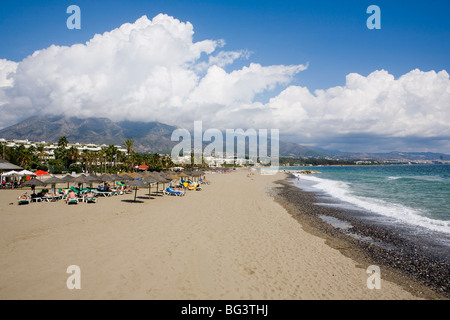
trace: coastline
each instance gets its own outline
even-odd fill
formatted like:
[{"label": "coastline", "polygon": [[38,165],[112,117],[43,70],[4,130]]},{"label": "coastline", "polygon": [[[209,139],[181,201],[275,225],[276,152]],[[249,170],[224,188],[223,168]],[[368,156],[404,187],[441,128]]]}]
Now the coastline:
[{"label": "coastline", "polygon": [[[306,222],[299,223],[273,196],[279,185],[285,183],[286,174],[281,172],[274,175],[251,174],[245,169],[228,174],[210,174],[207,179],[212,182],[201,191],[191,191],[184,197],[148,197],[148,190],[138,190],[139,203],[129,203],[134,194],[101,199],[94,204],[67,205],[61,202],[51,203],[35,203],[19,206],[13,201],[20,191],[4,190],[0,192],[0,299],[88,299],[227,300],[260,300],[347,299],[368,300],[381,299],[398,300],[428,298],[427,294],[413,294],[403,286],[389,280],[386,271],[382,269],[382,290],[367,289],[367,267],[374,263],[361,263],[351,258],[332,240],[315,235]],[[71,265],[78,265],[81,270],[81,290],[70,290],[66,287],[67,269]]]},{"label": "coastline", "polygon": [[[360,218],[355,220],[354,216],[359,214],[358,212],[330,206],[317,205],[316,203],[323,203],[314,192],[301,190],[293,184],[294,176],[287,172],[286,178],[277,182],[278,186],[275,190],[275,198],[307,231],[324,239],[329,246],[337,249],[343,254],[362,264],[374,264],[380,266],[383,278],[398,284],[416,296],[425,299],[450,299],[450,264],[444,259],[437,259],[418,247],[395,232],[395,228],[387,228],[380,225],[363,223]],[[343,224],[342,228],[339,224]]]}]

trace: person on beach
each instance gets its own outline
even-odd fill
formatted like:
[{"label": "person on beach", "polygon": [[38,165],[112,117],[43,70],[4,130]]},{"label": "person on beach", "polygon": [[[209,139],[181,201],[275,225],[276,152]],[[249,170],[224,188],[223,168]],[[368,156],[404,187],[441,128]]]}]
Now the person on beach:
[{"label": "person on beach", "polygon": [[20,195],[17,199],[20,200],[29,200],[30,198],[30,196],[26,193],[28,192],[24,192],[24,193]]},{"label": "person on beach", "polygon": [[71,190],[68,195],[66,199],[66,204],[69,200],[70,199],[77,199],[76,193],[72,190]]},{"label": "person on beach", "polygon": [[91,193],[87,193],[85,196],[85,199],[88,200],[94,199],[95,197],[94,193],[90,192]]}]

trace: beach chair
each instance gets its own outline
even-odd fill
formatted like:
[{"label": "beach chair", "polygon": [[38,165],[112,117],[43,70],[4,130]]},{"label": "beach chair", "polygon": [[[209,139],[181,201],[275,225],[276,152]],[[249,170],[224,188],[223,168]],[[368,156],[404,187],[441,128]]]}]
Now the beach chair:
[{"label": "beach chair", "polygon": [[32,194],[31,197],[31,202],[40,202],[44,201],[42,199],[42,197],[40,197],[36,194]]},{"label": "beach chair", "polygon": [[94,194],[93,196],[86,195],[83,197],[83,201],[87,203],[97,203],[97,196],[96,198]]},{"label": "beach chair", "polygon": [[183,191],[175,190],[169,187],[168,187],[164,190],[164,194],[168,195],[179,196],[183,196],[185,195],[185,191]]},{"label": "beach chair", "polygon": [[18,201],[18,205],[28,204],[32,201],[29,199],[19,199]]},{"label": "beach chair", "polygon": [[108,191],[104,191],[100,190],[96,189],[98,190],[92,190],[91,192],[97,195],[100,195],[104,197],[109,197],[113,194],[112,193]]},{"label": "beach chair", "polygon": [[87,194],[88,189],[82,189],[76,188],[72,186],[69,188],[76,193],[78,197],[82,197],[86,192]]},{"label": "beach chair", "polygon": [[22,193],[22,195],[18,197],[18,205],[29,204],[31,201],[30,195],[29,197],[25,192],[23,195]]},{"label": "beach chair", "polygon": [[76,198],[69,198],[71,199],[67,199],[67,204],[78,204],[78,199]]},{"label": "beach chair", "polygon": [[193,190],[195,189],[191,186],[190,185],[188,182],[184,182],[183,184],[184,188],[188,189],[189,190]]},{"label": "beach chair", "polygon": [[202,190],[201,187],[200,188],[198,184],[196,184],[192,185],[186,182],[185,181],[184,186],[189,190],[201,191]]},{"label": "beach chair", "polygon": [[62,195],[56,195],[58,194],[52,195],[46,194],[43,198],[42,196],[42,200],[48,202],[54,202],[61,199],[62,197]]}]

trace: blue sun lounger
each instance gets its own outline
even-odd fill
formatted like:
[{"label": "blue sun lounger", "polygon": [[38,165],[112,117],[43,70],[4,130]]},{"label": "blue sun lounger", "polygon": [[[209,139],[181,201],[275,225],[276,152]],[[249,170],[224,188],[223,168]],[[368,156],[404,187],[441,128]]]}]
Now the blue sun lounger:
[{"label": "blue sun lounger", "polygon": [[169,195],[179,196],[183,196],[185,195],[185,191],[183,191],[175,190],[169,187],[167,187],[164,192],[164,194]]}]

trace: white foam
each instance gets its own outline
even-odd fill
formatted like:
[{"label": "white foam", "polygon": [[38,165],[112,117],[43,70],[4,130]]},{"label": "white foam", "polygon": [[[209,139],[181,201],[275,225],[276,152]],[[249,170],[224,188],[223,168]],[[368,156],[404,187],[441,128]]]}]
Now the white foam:
[{"label": "white foam", "polygon": [[341,181],[332,180],[320,178],[312,175],[300,174],[296,173],[295,176],[300,176],[301,178],[315,183],[313,187],[322,191],[333,197],[345,202],[350,203],[360,208],[410,224],[445,233],[450,234],[450,221],[446,221],[431,219],[420,215],[420,211],[405,206],[400,204],[391,203],[383,200],[353,195],[349,184]]}]

